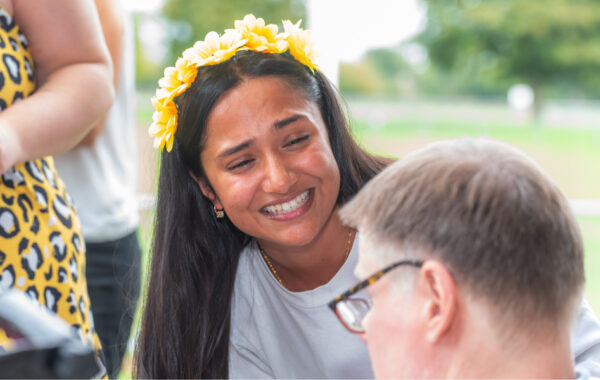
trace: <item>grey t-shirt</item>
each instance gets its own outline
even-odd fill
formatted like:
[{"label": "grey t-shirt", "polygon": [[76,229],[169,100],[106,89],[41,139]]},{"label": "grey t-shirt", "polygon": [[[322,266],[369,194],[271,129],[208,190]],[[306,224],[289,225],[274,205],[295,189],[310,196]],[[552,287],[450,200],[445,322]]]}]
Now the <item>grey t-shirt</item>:
[{"label": "grey t-shirt", "polygon": [[232,325],[231,329],[229,374],[231,378],[368,378],[373,376],[367,349],[358,336],[347,331],[326,304],[358,281],[353,272],[358,260],[358,245],[356,239],[348,258],[335,276],[326,284],[310,291],[292,293],[280,285],[269,270],[261,256],[254,241],[242,252],[237,272],[232,307]]}]

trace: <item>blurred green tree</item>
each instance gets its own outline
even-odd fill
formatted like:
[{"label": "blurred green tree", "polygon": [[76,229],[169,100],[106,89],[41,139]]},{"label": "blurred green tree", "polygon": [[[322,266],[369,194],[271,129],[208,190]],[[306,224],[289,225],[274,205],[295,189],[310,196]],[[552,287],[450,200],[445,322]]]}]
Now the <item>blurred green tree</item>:
[{"label": "blurred green tree", "polygon": [[546,86],[567,82],[574,83],[584,89],[590,81],[597,83],[597,73],[600,66],[600,1],[592,0],[423,0],[427,7],[427,26],[416,39],[427,48],[430,61],[439,68],[450,71],[470,71],[471,75],[492,75],[500,81],[507,80],[530,84],[535,94],[533,111],[536,117],[539,113]]},{"label": "blurred green tree", "polygon": [[135,40],[135,62],[136,84],[137,88],[155,88],[157,82],[163,73],[163,67],[155,62],[147,58],[144,48],[139,36],[140,23],[142,22],[142,16],[139,14],[134,14],[133,17],[134,27],[136,31],[134,36]]},{"label": "blurred green tree", "polygon": [[382,96],[385,92],[386,83],[382,75],[369,63],[364,61],[360,61],[355,63],[341,63],[339,69],[339,91],[346,97],[359,97],[366,96],[371,97]]},{"label": "blurred green tree", "polygon": [[411,68],[401,56],[398,49],[386,48],[377,48],[368,51],[362,59],[353,63],[343,63],[340,65],[339,82],[340,91],[345,95],[358,97],[362,96],[377,97],[396,98],[401,95],[401,86],[404,79],[408,76],[414,76]]},{"label": "blurred green tree", "polygon": [[289,19],[294,23],[299,19],[303,19],[302,25],[306,27],[306,13],[305,0],[176,0],[166,0],[162,11],[163,15],[169,23],[168,36],[170,43],[167,62],[173,62],[187,48],[193,45],[195,41],[202,40],[209,31],[215,31],[222,34],[225,29],[233,28],[235,20],[242,19],[247,13],[252,13],[257,17],[263,18],[267,24],[278,24],[280,31],[284,30],[280,20]]}]

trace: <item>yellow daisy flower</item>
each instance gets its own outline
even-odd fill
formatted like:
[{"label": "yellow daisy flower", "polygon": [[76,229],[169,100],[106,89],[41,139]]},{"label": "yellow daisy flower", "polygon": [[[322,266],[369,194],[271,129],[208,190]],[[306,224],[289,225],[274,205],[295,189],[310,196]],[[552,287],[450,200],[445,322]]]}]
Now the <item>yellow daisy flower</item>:
[{"label": "yellow daisy flower", "polygon": [[159,86],[169,92],[174,90],[183,83],[178,79],[178,70],[174,67],[167,67],[164,71],[164,77],[159,80]]},{"label": "yellow daisy flower", "polygon": [[295,25],[289,20],[284,20],[283,25],[286,33],[288,34],[286,38],[289,44],[289,50],[291,55],[297,60],[308,67],[313,71],[318,68],[315,61],[316,59],[316,52],[314,48],[314,45],[311,39],[311,35],[310,31],[301,29],[300,27],[301,19]]},{"label": "yellow daisy flower", "polygon": [[175,67],[178,73],[178,79],[183,83],[187,83],[189,86],[194,81],[197,74],[197,67],[190,61],[183,58],[178,58]]},{"label": "yellow daisy flower", "polygon": [[241,20],[235,20],[235,30],[237,30],[243,38],[248,40],[244,46],[253,51],[269,53],[281,53],[288,49],[288,45],[284,34],[278,34],[278,27],[274,24],[265,25],[265,21],[261,18],[256,18],[253,14],[248,14]]},{"label": "yellow daisy flower", "polygon": [[187,88],[189,86],[188,83],[179,79],[180,72],[174,67],[169,67],[165,69],[164,77],[159,80],[159,89],[157,92],[157,98],[163,99],[168,97],[172,99],[176,96],[184,92]]},{"label": "yellow daisy flower", "polygon": [[240,33],[235,30],[229,29],[221,36],[214,32],[210,32],[206,35],[205,40],[196,42],[193,47],[186,50],[183,54],[183,58],[191,62],[196,68],[202,66],[214,65],[230,59],[236,53],[238,49],[246,43],[246,40],[242,39]]},{"label": "yellow daisy flower", "polygon": [[155,111],[153,115],[153,122],[149,129],[149,135],[154,138],[154,147],[162,151],[165,146],[168,152],[172,150],[174,135],[176,131],[177,123],[177,110],[175,105],[172,100],[163,101],[155,96],[152,101]]}]

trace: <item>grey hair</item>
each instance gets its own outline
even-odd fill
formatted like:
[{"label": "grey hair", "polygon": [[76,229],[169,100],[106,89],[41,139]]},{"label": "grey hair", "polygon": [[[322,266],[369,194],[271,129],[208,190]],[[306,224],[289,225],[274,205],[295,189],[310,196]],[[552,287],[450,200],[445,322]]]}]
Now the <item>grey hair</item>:
[{"label": "grey hair", "polygon": [[573,305],[572,298],[580,295],[584,284],[583,249],[580,231],[568,203],[554,182],[529,158],[509,145],[494,140],[465,138],[434,143],[409,155],[390,166],[372,180],[339,213],[345,224],[367,231],[379,240],[396,246],[417,248],[414,252],[425,252],[443,263],[451,272],[456,282],[478,296],[483,296],[503,313],[509,312],[516,320],[550,320],[564,314],[566,305]]}]

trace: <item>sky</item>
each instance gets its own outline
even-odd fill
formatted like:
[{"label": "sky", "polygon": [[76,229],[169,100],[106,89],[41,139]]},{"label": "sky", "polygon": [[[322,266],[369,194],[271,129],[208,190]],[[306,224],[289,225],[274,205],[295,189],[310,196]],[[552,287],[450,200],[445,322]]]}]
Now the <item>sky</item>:
[{"label": "sky", "polygon": [[123,0],[122,4],[123,4],[124,8],[132,12],[148,12],[150,13],[158,11],[164,0]]},{"label": "sky", "polygon": [[330,80],[337,84],[339,66],[340,62],[350,62],[358,60],[368,50],[373,48],[394,46],[416,34],[424,26],[425,12],[418,0],[307,0],[308,20],[308,27],[312,32],[319,57],[318,62],[320,67]]},{"label": "sky", "polygon": [[313,31],[315,42],[325,45],[338,47],[341,61],[354,61],[360,58],[370,48],[392,46],[412,36],[422,28],[424,20],[424,11],[419,5],[419,0],[307,0],[309,28]]}]

